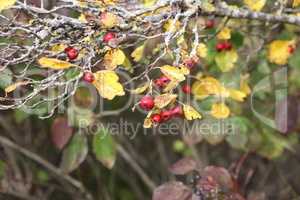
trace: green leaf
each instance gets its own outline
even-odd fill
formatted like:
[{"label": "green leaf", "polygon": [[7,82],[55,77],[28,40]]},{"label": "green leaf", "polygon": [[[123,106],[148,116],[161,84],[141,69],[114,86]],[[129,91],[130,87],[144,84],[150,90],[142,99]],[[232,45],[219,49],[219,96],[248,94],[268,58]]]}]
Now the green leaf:
[{"label": "green leaf", "polygon": [[300,51],[299,47],[290,58],[288,63],[290,64],[288,65],[294,68],[299,69],[300,67]]},{"label": "green leaf", "polygon": [[117,151],[116,148],[116,144],[113,138],[107,129],[102,128],[94,135],[93,139],[93,143],[92,148],[93,148],[93,152],[98,160],[106,167],[109,169],[112,169],[116,160]]},{"label": "green leaf", "polygon": [[78,106],[73,105],[68,108],[68,118],[70,125],[74,127],[85,128],[92,124],[94,121],[94,113],[90,109],[86,109],[78,107]]},{"label": "green leaf", "polygon": [[10,70],[7,68],[5,68],[2,72],[1,70],[0,77],[0,88],[4,89],[8,86],[12,84],[12,74],[11,70]]},{"label": "green leaf", "polygon": [[243,46],[244,40],[244,36],[239,32],[233,32],[231,35],[231,40],[230,40],[234,46],[234,47],[238,48],[242,46]]},{"label": "green leaf", "polygon": [[80,165],[85,159],[87,155],[88,151],[88,146],[87,139],[85,135],[81,133],[76,133],[71,140],[69,144],[63,152],[62,159],[60,166],[63,172],[68,173],[72,172],[74,170],[80,166]]}]

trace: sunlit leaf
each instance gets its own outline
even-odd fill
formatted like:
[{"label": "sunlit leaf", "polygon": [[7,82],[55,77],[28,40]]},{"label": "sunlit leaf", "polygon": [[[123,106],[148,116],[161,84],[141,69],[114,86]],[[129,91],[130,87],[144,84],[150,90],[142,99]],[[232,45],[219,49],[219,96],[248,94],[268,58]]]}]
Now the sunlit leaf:
[{"label": "sunlit leaf", "polygon": [[229,27],[225,27],[218,33],[217,38],[220,40],[229,40],[231,37],[231,29],[227,28]]},{"label": "sunlit leaf", "polygon": [[296,7],[300,5],[300,0],[293,0],[293,7]]},{"label": "sunlit leaf", "polygon": [[197,56],[199,56],[201,58],[205,58],[207,56],[208,50],[205,44],[204,43],[200,43],[197,47]]},{"label": "sunlit leaf", "polygon": [[176,100],[177,96],[176,94],[161,94],[163,95],[156,96],[154,100],[155,104],[156,107],[160,109],[164,108],[165,107],[175,100]]},{"label": "sunlit leaf", "polygon": [[289,51],[289,47],[291,46],[295,46],[295,41],[293,40],[287,41],[289,40],[275,40],[269,45],[268,54],[268,58],[269,62],[281,65],[287,64],[288,60],[291,55],[291,54]]},{"label": "sunlit leaf", "polygon": [[125,62],[126,58],[126,57],[123,51],[119,49],[112,49],[105,54],[104,59],[104,64],[106,69],[110,70],[114,70],[118,65],[122,65]]},{"label": "sunlit leaf", "polygon": [[148,81],[147,83],[143,84],[141,84],[143,85],[135,89],[131,90],[131,93],[134,94],[140,94],[144,92],[149,88],[150,84]]},{"label": "sunlit leaf", "polygon": [[118,24],[119,22],[119,20],[117,16],[111,13],[105,12],[106,13],[102,13],[100,17],[100,20],[104,27],[107,28],[112,28]]},{"label": "sunlit leaf", "polygon": [[0,3],[0,12],[5,9],[8,9],[13,6],[16,2],[16,0],[1,0]]},{"label": "sunlit leaf", "polygon": [[29,82],[27,81],[20,81],[22,82],[18,82],[8,86],[8,87],[5,88],[5,92],[6,94],[12,92],[18,88],[18,87],[23,86],[29,84]]},{"label": "sunlit leaf", "polygon": [[173,80],[179,81],[180,82],[184,80],[185,80],[185,75],[189,74],[189,72],[186,68],[182,68],[168,65],[165,65],[161,67],[161,72],[170,79]]},{"label": "sunlit leaf", "polygon": [[188,120],[200,119],[202,118],[201,114],[197,111],[191,106],[187,105],[184,105],[183,108],[185,118]]},{"label": "sunlit leaf", "polygon": [[243,92],[239,90],[233,89],[228,89],[229,93],[231,98],[237,101],[243,102],[247,95]]},{"label": "sunlit leaf", "polygon": [[230,113],[230,109],[223,103],[216,103],[212,105],[211,114],[214,117],[218,119],[224,119],[229,117]]},{"label": "sunlit leaf", "polygon": [[117,96],[121,96],[125,95],[125,93],[122,85],[120,84],[118,75],[113,71],[107,70],[102,70],[95,73],[94,72],[95,80],[93,83],[102,97],[110,100],[114,99]]},{"label": "sunlit leaf", "polygon": [[139,62],[143,57],[144,52],[145,44],[142,45],[138,47],[133,51],[131,55],[133,58],[135,62]]},{"label": "sunlit leaf", "polygon": [[58,70],[71,68],[70,67],[76,66],[75,65],[69,62],[53,58],[49,58],[43,57],[39,59],[38,62],[42,68],[48,68]]},{"label": "sunlit leaf", "polygon": [[251,10],[255,11],[259,11],[263,8],[266,3],[266,0],[244,0],[244,2]]}]

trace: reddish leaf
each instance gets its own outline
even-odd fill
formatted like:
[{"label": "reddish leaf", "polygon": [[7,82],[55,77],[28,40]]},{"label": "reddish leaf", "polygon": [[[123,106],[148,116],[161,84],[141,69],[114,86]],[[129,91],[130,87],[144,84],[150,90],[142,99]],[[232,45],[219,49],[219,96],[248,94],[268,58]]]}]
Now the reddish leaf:
[{"label": "reddish leaf", "polygon": [[54,121],[51,128],[51,137],[52,141],[55,146],[56,147],[61,150],[62,149],[63,149],[70,139],[73,133],[73,128],[68,125],[68,121],[66,118],[62,117],[59,117],[54,120]]},{"label": "reddish leaf", "polygon": [[183,183],[179,182],[170,182],[165,184],[164,184],[155,189],[152,200],[191,200],[192,196],[192,192],[191,189],[184,185]]},{"label": "reddish leaf", "polygon": [[188,158],[184,158],[178,161],[169,168],[170,172],[176,175],[184,175],[196,169],[197,165],[196,161],[191,158],[192,157],[186,157]]},{"label": "reddish leaf", "polygon": [[203,176],[209,179],[213,180],[213,182],[217,182],[220,186],[229,190],[233,190],[234,188],[234,183],[231,175],[230,174],[225,168],[212,166],[209,166],[204,169]]}]

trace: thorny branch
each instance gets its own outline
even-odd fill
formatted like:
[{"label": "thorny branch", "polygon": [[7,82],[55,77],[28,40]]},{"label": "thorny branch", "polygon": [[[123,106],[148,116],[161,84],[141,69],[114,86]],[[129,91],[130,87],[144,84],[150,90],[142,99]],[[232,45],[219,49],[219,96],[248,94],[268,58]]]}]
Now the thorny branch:
[{"label": "thorny branch", "polygon": [[[35,108],[43,103],[52,102],[53,104],[46,117],[51,116],[57,107],[63,104],[65,100],[74,94],[84,71],[89,71],[99,68],[105,48],[98,53],[99,43],[91,44],[85,40],[89,37],[95,38],[95,34],[104,31],[97,18],[104,10],[115,14],[121,18],[121,24],[113,30],[118,32],[118,41],[112,47],[130,48],[139,42],[151,39],[162,39],[161,52],[155,56],[149,66],[134,66],[134,68],[146,67],[144,71],[125,84],[135,80],[144,79],[149,80],[149,73],[156,69],[155,65],[170,51],[176,52],[175,65],[181,61],[180,47],[175,48],[170,45],[186,32],[190,20],[201,17],[225,17],[229,18],[257,20],[263,23],[286,23],[300,25],[300,17],[284,13],[285,12],[292,13],[293,9],[281,9],[279,13],[253,12],[245,8],[233,8],[223,1],[212,2],[214,6],[213,11],[206,8],[205,1],[197,0],[161,0],[151,7],[146,7],[135,1],[129,1],[119,2],[113,5],[104,6],[91,1],[83,6],[78,1],[70,0],[61,0],[53,7],[49,9],[45,8],[41,2],[41,7],[28,4],[26,0],[17,2],[12,11],[13,18],[0,13],[0,38],[4,38],[0,43],[0,73],[9,73],[11,70],[15,81],[28,81],[27,87],[22,88],[18,96],[0,97],[0,110],[17,108],[24,106],[28,108]],[[39,79],[34,78],[34,66],[38,65],[36,61],[39,57],[44,56],[64,59],[65,55],[61,53],[55,53],[49,50],[53,45],[65,44],[72,46],[78,46],[86,52],[84,56],[75,63],[80,73],[70,79],[66,80],[66,71],[39,69]],[[200,34],[204,27],[197,23],[192,30],[194,41],[192,42],[194,47],[203,40],[207,40],[213,36]],[[71,10],[90,15],[91,19],[86,23],[61,13],[67,10]],[[168,19],[174,19],[170,32],[162,32],[163,26]],[[175,28],[177,20],[181,22],[181,26],[179,30]],[[26,20],[18,20],[21,15],[25,16]],[[132,45],[130,38],[134,38],[136,42]],[[195,47],[189,54],[195,54]],[[51,95],[42,95],[51,91]],[[160,11],[165,7],[167,11]]]}]

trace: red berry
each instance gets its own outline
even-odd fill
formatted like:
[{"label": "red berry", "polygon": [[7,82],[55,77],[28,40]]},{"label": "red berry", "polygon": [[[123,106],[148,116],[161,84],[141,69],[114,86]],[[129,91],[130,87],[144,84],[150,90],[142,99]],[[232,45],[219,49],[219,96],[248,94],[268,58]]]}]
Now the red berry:
[{"label": "red berry", "polygon": [[77,58],[79,54],[78,50],[72,47],[67,47],[65,50],[65,52],[70,60],[73,60]]},{"label": "red berry", "polygon": [[115,33],[111,32],[106,33],[103,37],[103,42],[107,43],[113,39],[115,39],[116,36]]},{"label": "red berry", "polygon": [[219,52],[223,51],[225,48],[225,47],[224,43],[218,43],[216,46],[216,50]]},{"label": "red berry", "polygon": [[92,83],[95,79],[95,78],[92,72],[85,72],[83,76],[83,80],[89,83]]},{"label": "red berry", "polygon": [[288,47],[288,51],[291,55],[292,54],[296,51],[295,50],[294,46],[290,45]]},{"label": "red berry", "polygon": [[229,42],[224,42],[223,45],[225,50],[231,50],[232,48],[232,44]]},{"label": "red berry", "polygon": [[177,106],[171,110],[172,115],[175,116],[182,116],[183,115],[183,111],[181,106]]},{"label": "red berry", "polygon": [[162,119],[160,114],[155,114],[151,116],[151,119],[153,123],[161,123]]},{"label": "red berry", "polygon": [[169,77],[163,76],[159,78],[154,81],[155,85],[162,88],[163,87],[165,87],[170,81],[170,79],[168,78]]},{"label": "red berry", "polygon": [[162,119],[162,121],[166,121],[170,119],[171,119],[172,116],[172,112],[169,110],[165,111],[162,111],[160,115]]},{"label": "red berry", "polygon": [[214,26],[214,20],[210,19],[211,20],[207,20],[205,23],[205,27],[208,29],[215,27]]},{"label": "red berry", "polygon": [[154,99],[150,96],[143,96],[145,97],[141,97],[143,98],[141,99],[139,104],[142,109],[145,110],[151,110],[154,106]]},{"label": "red berry", "polygon": [[182,86],[182,91],[187,94],[190,94],[191,92],[191,87],[187,84],[186,84]]}]

